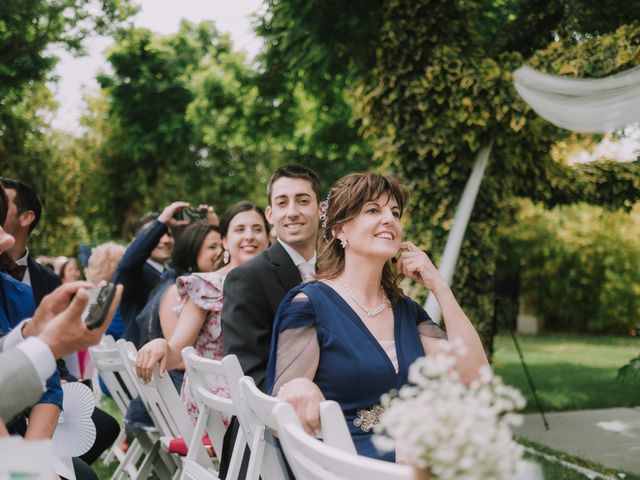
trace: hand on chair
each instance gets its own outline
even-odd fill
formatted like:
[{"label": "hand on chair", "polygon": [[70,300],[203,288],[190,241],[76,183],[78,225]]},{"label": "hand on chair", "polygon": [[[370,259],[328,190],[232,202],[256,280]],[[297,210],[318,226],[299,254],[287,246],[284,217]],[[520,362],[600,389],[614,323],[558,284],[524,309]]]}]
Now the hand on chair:
[{"label": "hand on chair", "polygon": [[154,367],[159,364],[159,374],[162,379],[166,370],[167,355],[168,353],[167,340],[160,338],[151,341],[144,345],[138,352],[135,366],[137,376],[146,383],[149,383],[153,374]]},{"label": "hand on chair", "polygon": [[304,430],[311,435],[316,436],[320,433],[320,403],[326,400],[319,388],[314,382],[307,378],[301,377],[292,380],[283,385],[278,391],[277,398],[291,404],[294,408]]}]

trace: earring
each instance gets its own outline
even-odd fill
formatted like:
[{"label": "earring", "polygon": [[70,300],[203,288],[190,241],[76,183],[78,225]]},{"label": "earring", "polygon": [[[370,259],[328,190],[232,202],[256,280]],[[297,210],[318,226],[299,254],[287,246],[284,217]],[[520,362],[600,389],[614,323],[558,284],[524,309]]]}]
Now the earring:
[{"label": "earring", "polygon": [[230,259],[230,256],[229,251],[225,250],[223,254],[223,262],[225,265],[229,263]]},{"label": "earring", "polygon": [[346,237],[343,237],[339,239],[340,241],[340,243],[343,249],[346,249],[348,245],[348,241]]}]

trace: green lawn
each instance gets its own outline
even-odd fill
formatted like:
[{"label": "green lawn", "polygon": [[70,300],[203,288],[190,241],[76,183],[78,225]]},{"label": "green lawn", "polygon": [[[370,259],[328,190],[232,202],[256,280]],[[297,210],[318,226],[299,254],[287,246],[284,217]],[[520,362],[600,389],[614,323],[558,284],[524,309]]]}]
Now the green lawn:
[{"label": "green lawn", "polygon": [[[594,337],[549,335],[535,336],[517,335],[527,365],[532,376],[544,409],[548,411],[634,406],[640,405],[640,377],[621,381],[616,378],[618,368],[625,364],[640,351],[640,338],[632,337]],[[507,383],[520,389],[527,398],[526,412],[536,411],[531,392],[513,342],[509,334],[501,334],[496,337],[494,360],[494,369]]]}]

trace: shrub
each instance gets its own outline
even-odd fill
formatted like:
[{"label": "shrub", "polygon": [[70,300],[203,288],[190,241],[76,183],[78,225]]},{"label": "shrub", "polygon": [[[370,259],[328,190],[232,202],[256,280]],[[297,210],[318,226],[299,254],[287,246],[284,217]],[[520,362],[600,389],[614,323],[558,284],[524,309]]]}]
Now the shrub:
[{"label": "shrub", "polygon": [[622,334],[635,329],[640,319],[640,201],[629,213],[622,211],[608,211],[602,208],[585,204],[557,207],[549,211],[528,201],[520,201],[515,223],[501,231],[503,245],[511,252],[505,252],[509,257],[517,259],[520,275],[520,295],[527,299],[544,322],[546,329],[588,333]]}]

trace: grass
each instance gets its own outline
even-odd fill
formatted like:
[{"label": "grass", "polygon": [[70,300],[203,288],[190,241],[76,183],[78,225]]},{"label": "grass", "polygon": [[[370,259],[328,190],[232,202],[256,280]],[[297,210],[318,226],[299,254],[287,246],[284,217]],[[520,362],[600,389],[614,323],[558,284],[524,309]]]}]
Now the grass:
[{"label": "grass", "polygon": [[[550,411],[636,406],[640,404],[640,376],[622,381],[616,378],[618,368],[625,364],[640,351],[640,338],[632,337],[593,337],[549,335],[532,336],[518,335],[517,338],[544,409]],[[507,383],[520,389],[527,399],[526,412],[536,412],[535,403],[514,344],[509,334],[501,334],[496,337],[494,359],[494,369]]]}]

